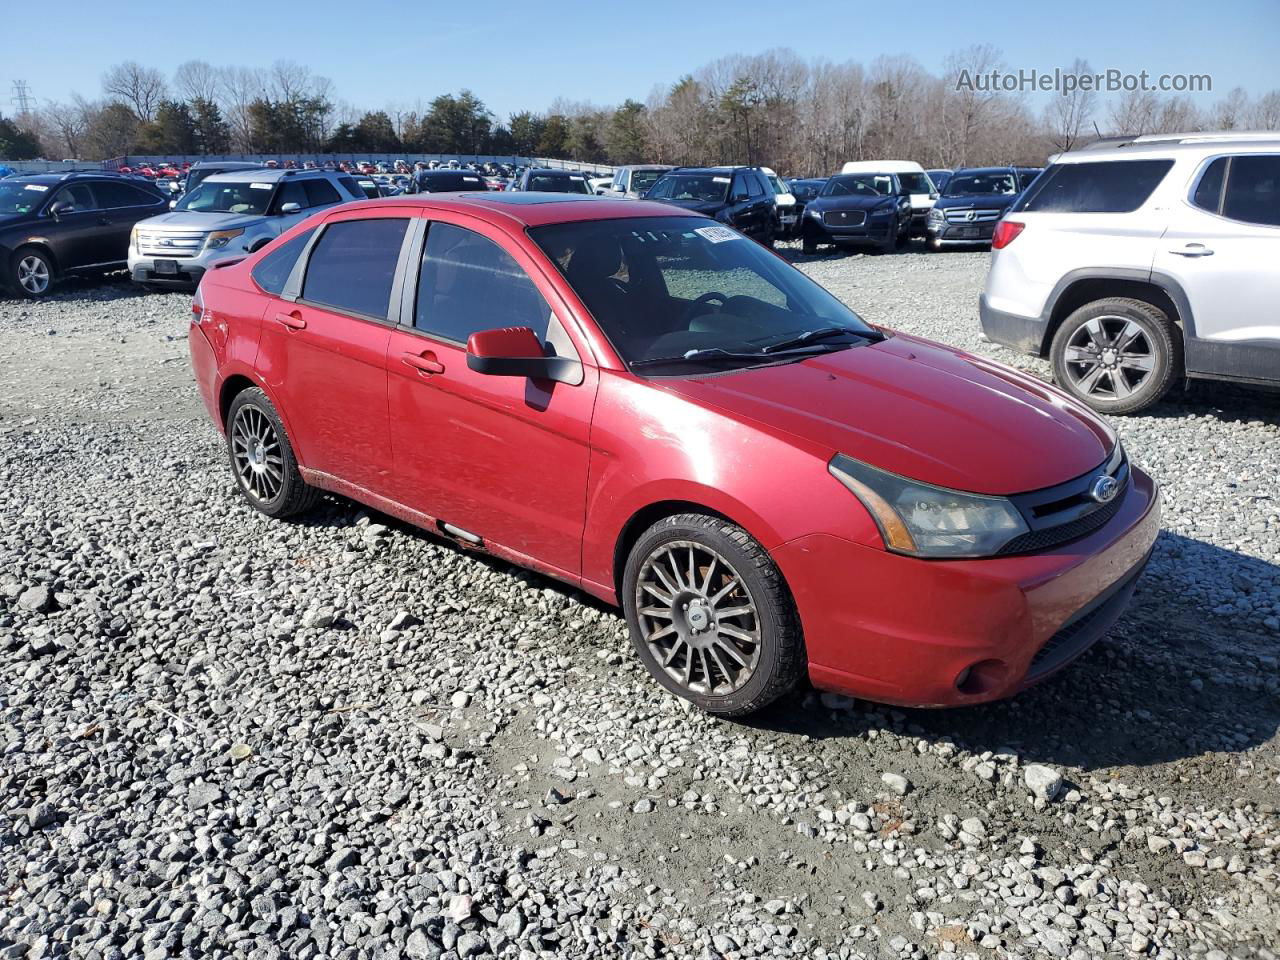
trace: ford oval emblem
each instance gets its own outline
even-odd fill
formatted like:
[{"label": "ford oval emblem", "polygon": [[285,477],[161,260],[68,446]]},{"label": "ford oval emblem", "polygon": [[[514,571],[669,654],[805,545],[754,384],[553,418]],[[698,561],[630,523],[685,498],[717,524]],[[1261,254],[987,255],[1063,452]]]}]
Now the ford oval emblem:
[{"label": "ford oval emblem", "polygon": [[1090,497],[1100,504],[1106,504],[1113,500],[1120,491],[1120,483],[1112,476],[1104,475],[1096,478],[1089,491]]}]

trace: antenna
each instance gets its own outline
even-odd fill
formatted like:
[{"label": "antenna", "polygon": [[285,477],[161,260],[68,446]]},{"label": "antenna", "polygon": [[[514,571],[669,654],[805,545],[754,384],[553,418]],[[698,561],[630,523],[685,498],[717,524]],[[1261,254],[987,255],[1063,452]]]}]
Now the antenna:
[{"label": "antenna", "polygon": [[17,108],[19,116],[30,114],[33,100],[29,86],[25,80],[17,80],[12,83],[13,95],[11,101]]}]

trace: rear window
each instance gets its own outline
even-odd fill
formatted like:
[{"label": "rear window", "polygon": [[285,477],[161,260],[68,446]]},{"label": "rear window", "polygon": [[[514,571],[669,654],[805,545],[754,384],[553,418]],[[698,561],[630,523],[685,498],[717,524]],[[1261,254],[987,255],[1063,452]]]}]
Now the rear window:
[{"label": "rear window", "polygon": [[408,222],[404,217],[340,221],[329,224],[312,251],[303,286],[303,300],[335,308],[344,312],[385,319],[389,316],[389,300],[397,262]]},{"label": "rear window", "polygon": [[1154,159],[1062,164],[1052,165],[1039,176],[1026,196],[1016,207],[1016,211],[1073,213],[1121,213],[1134,211],[1143,205],[1173,165],[1173,160]]},{"label": "rear window", "polygon": [[298,259],[314,232],[314,228],[303,232],[285,242],[264,256],[252,269],[253,280],[260,288],[269,293],[279,295],[283,289]]}]

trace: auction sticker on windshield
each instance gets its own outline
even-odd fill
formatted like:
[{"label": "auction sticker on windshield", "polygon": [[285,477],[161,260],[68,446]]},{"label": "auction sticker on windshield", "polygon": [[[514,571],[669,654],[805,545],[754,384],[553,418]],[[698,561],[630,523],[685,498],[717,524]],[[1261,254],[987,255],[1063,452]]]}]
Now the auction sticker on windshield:
[{"label": "auction sticker on windshield", "polygon": [[250,184],[251,189],[264,190],[269,190],[273,189],[273,185],[268,183],[255,183]]},{"label": "auction sticker on windshield", "polygon": [[46,185],[40,184],[25,184],[25,189],[38,192],[45,192],[50,188]]},{"label": "auction sticker on windshield", "polygon": [[726,227],[716,225],[698,228],[694,231],[703,237],[713,243],[718,243],[739,238],[740,235]]}]

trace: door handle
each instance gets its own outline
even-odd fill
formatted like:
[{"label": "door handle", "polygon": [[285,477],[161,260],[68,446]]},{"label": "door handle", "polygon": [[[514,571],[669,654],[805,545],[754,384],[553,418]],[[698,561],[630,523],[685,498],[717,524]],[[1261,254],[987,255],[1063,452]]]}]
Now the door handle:
[{"label": "door handle", "polygon": [[97,223],[100,225],[110,225],[112,221],[106,216],[102,216],[98,218]]},{"label": "door handle", "polygon": [[1188,243],[1184,248],[1178,249],[1171,249],[1169,252],[1176,255],[1187,257],[1201,257],[1213,255],[1214,251],[1203,244],[1197,243]]},{"label": "door handle", "polygon": [[420,354],[408,353],[402,354],[402,362],[409,366],[414,368],[421,374],[426,375],[443,373],[445,369],[444,365],[438,361],[433,351],[426,351]]},{"label": "door handle", "polygon": [[275,320],[290,329],[297,330],[305,329],[307,325],[306,322],[297,311],[287,313],[276,313]]}]

